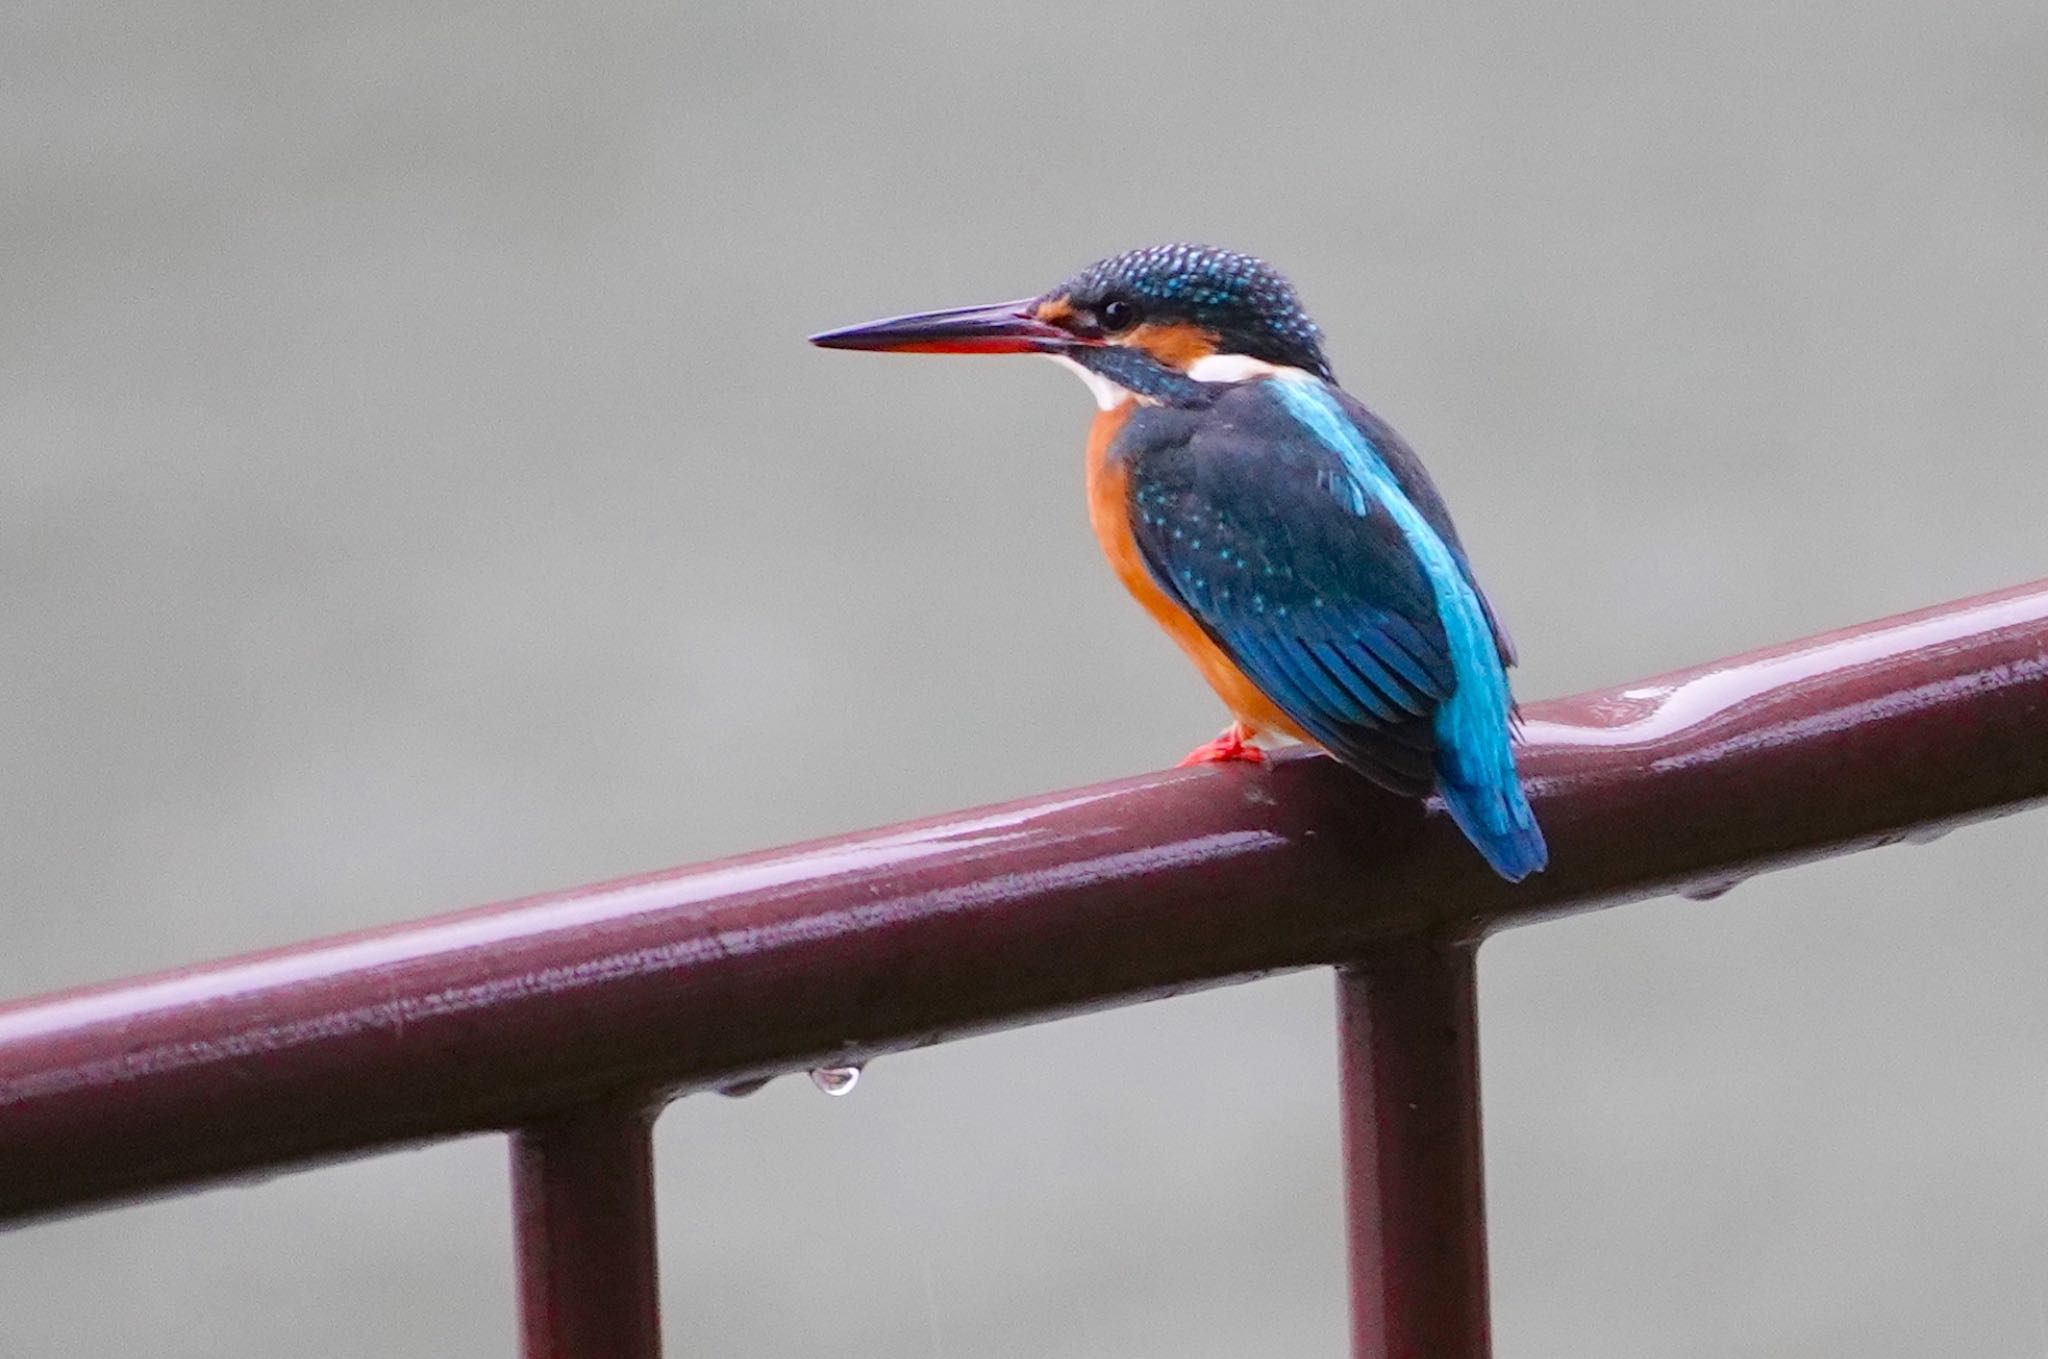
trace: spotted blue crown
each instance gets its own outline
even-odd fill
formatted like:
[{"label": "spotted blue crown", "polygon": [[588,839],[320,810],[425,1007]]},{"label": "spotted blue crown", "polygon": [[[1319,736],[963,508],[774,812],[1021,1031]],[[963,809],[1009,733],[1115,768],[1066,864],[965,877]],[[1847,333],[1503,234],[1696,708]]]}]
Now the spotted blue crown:
[{"label": "spotted blue crown", "polygon": [[1322,333],[1304,310],[1291,284],[1282,274],[1255,256],[1195,244],[1175,243],[1135,250],[1096,262],[1051,293],[1092,310],[1115,298],[1135,302],[1152,321],[1192,323],[1218,334],[1220,351],[1304,369],[1334,381],[1321,349]]}]

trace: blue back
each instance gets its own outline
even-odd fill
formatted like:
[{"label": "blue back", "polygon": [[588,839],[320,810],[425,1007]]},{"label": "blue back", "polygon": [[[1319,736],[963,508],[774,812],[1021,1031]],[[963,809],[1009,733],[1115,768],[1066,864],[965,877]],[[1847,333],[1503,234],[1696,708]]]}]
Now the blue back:
[{"label": "blue back", "polygon": [[1332,385],[1306,378],[1262,380],[1220,387],[1197,405],[1144,407],[1132,417],[1112,453],[1128,464],[1133,532],[1153,574],[1269,698],[1336,757],[1389,788],[1414,796],[1437,790],[1458,825],[1501,876],[1516,881],[1546,864],[1547,849],[1516,775],[1511,742],[1510,647],[1477,585],[1440,499],[1413,455],[1389,428]]}]

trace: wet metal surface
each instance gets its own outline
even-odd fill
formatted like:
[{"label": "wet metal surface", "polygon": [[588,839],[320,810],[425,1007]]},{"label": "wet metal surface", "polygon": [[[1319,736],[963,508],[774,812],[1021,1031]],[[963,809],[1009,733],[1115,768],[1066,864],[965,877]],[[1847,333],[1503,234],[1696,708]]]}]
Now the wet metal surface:
[{"label": "wet metal surface", "polygon": [[1554,853],[1550,871],[1513,888],[1494,879],[1443,818],[1382,794],[1320,756],[1173,771],[18,1003],[0,1010],[0,1218],[21,1217],[459,1132],[524,1126],[594,1102],[731,1086],[774,1073],[845,1065],[948,1037],[1292,968],[1362,959],[1427,938],[1474,939],[1493,927],[1685,889],[1700,895],[1766,869],[1938,830],[2048,798],[2048,581],[1664,677],[1529,708],[1524,766]]}]

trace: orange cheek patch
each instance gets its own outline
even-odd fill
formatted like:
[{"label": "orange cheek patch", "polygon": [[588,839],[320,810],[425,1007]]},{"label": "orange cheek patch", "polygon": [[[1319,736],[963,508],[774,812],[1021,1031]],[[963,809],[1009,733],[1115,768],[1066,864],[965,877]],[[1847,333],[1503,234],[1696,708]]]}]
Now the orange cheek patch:
[{"label": "orange cheek patch", "polygon": [[1137,325],[1125,338],[1125,342],[1146,352],[1166,366],[1183,371],[1202,358],[1217,353],[1219,338],[1216,333],[1190,323],[1148,324]]}]

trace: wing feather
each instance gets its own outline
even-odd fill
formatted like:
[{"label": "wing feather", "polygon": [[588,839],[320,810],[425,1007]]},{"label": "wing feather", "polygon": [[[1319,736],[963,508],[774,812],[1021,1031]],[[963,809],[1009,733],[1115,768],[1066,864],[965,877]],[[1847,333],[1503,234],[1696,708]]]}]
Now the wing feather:
[{"label": "wing feather", "polygon": [[1396,523],[1373,508],[1338,456],[1254,384],[1244,384],[1200,412],[1140,412],[1127,427],[1134,535],[1150,571],[1261,690],[1318,742],[1376,782],[1412,796],[1427,793],[1434,783],[1432,717],[1456,686],[1450,650],[1429,583]]}]

